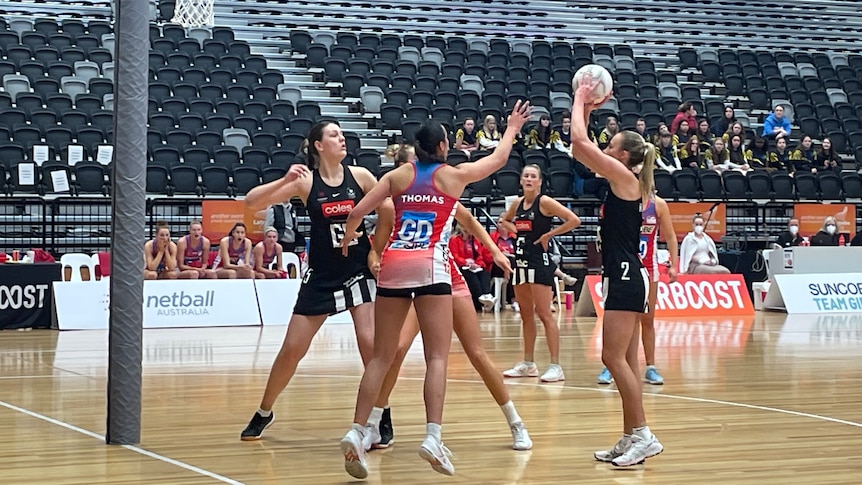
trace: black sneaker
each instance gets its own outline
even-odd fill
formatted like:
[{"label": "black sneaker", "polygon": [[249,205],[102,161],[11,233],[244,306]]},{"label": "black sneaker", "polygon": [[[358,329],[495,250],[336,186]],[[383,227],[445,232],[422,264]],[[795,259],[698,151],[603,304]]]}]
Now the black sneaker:
[{"label": "black sneaker", "polygon": [[388,448],[394,441],[394,436],[390,413],[390,408],[384,408],[379,426],[380,442],[372,446],[375,448]]},{"label": "black sneaker", "polygon": [[241,434],[241,440],[246,441],[260,440],[264,430],[270,426],[274,420],[274,413],[271,413],[269,417],[265,417],[256,412],[255,413],[250,422]]}]

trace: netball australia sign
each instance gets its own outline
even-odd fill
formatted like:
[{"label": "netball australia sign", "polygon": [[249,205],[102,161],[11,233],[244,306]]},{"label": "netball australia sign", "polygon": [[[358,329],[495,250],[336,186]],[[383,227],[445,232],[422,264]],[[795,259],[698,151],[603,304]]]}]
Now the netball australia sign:
[{"label": "netball australia sign", "polygon": [[[680,275],[676,282],[671,283],[666,275],[662,275],[657,288],[656,317],[681,316],[699,316],[754,315],[754,309],[742,275],[730,274],[728,275]],[[587,276],[576,311],[577,316],[603,315],[602,279],[600,275]]]}]

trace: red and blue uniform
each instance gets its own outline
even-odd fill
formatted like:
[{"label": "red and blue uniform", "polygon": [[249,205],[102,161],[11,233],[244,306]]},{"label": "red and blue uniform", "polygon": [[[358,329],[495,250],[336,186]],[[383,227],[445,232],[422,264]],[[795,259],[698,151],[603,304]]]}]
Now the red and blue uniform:
[{"label": "red and blue uniform", "polygon": [[644,267],[647,271],[651,281],[655,282],[659,280],[659,267],[656,249],[659,229],[658,224],[658,218],[654,200],[650,199],[642,212],[642,220],[640,232],[639,251],[639,256]]}]

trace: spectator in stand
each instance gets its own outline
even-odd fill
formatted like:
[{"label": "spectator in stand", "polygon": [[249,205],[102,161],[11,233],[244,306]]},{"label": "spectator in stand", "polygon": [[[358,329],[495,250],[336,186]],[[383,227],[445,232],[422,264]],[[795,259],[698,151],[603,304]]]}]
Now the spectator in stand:
[{"label": "spectator in stand", "polygon": [[470,152],[475,151],[478,147],[477,134],[475,130],[475,120],[471,117],[466,117],[462,125],[462,127],[457,130],[455,138],[456,138],[454,148],[463,151],[469,156]]},{"label": "spectator in stand", "polygon": [[256,275],[251,265],[252,261],[252,241],[246,238],[246,225],[240,222],[235,224],[228,235],[221,239],[219,247],[219,253],[213,265],[217,270],[217,274],[220,279],[254,279]]},{"label": "spectator in stand", "polygon": [[765,139],[761,137],[755,137],[749,144],[745,153],[745,158],[753,169],[759,169],[768,170],[769,164],[769,153],[767,148],[767,144]]},{"label": "spectator in stand", "polygon": [[656,164],[658,168],[671,172],[681,169],[682,166],[678,154],[677,146],[672,143],[673,139],[673,135],[668,131],[666,126],[661,127],[664,131],[660,134],[658,142],[656,144]]},{"label": "spectator in stand", "polygon": [[636,121],[635,132],[639,134],[645,141],[650,141],[651,139],[650,135],[647,132],[646,126],[646,122],[644,118],[638,118]]},{"label": "spectator in stand", "polygon": [[697,138],[692,132],[690,128],[696,125],[690,125],[687,120],[682,120],[679,124],[678,128],[675,133],[674,142],[678,147],[682,147],[687,145],[691,138]]},{"label": "spectator in stand", "polygon": [[655,133],[650,141],[656,146],[660,140],[661,135],[666,132],[671,133],[665,122],[659,122],[656,128]]},{"label": "spectator in stand", "polygon": [[571,155],[571,134],[570,130],[571,126],[571,114],[569,111],[565,111],[561,117],[561,127],[559,132],[559,138],[555,144],[555,148],[560,151]]},{"label": "spectator in stand", "polygon": [[817,165],[820,170],[832,170],[840,174],[842,163],[839,155],[832,145],[831,139],[827,137],[822,139],[820,151],[817,158]]},{"label": "spectator in stand", "polygon": [[720,137],[716,137],[711,148],[705,153],[705,157],[708,167],[720,173],[730,170],[740,171],[744,174],[748,172],[750,168],[748,164],[736,164],[731,161],[730,152],[725,146],[724,140]]},{"label": "spectator in stand", "polygon": [[502,137],[497,128],[496,118],[492,115],[487,115],[484,119],[483,128],[477,133],[477,138],[479,149],[491,151],[498,146]]},{"label": "spectator in stand", "polygon": [[839,246],[839,237],[838,224],[836,218],[833,216],[829,216],[824,219],[822,227],[811,239],[811,246]]},{"label": "spectator in stand", "polygon": [[782,248],[799,246],[802,243],[803,239],[801,235],[799,235],[799,221],[795,218],[789,219],[787,230],[782,232],[779,236],[776,244]]},{"label": "spectator in stand", "polygon": [[472,296],[475,309],[479,311],[492,309],[495,303],[495,298],[491,295],[490,284],[490,275],[491,267],[494,266],[493,257],[488,249],[478,240],[462,225],[455,223],[453,234],[449,241],[449,248],[455,264],[459,267]]},{"label": "spectator in stand", "polygon": [[783,136],[779,136],[776,140],[776,145],[775,149],[769,152],[769,161],[767,166],[767,170],[772,171],[787,172],[792,175],[794,166],[793,165],[790,158],[790,152],[787,148],[787,139]]},{"label": "spectator in stand", "polygon": [[850,246],[862,246],[862,232],[857,232],[850,242]]},{"label": "spectator in stand", "polygon": [[559,133],[551,128],[551,121],[549,115],[542,114],[537,124],[530,132],[526,142],[528,149],[535,149],[539,150],[550,149],[559,139]]},{"label": "spectator in stand", "polygon": [[693,231],[686,235],[680,247],[680,274],[730,274],[729,270],[718,263],[718,255],[715,243],[706,232],[704,218],[698,213],[693,219]]},{"label": "spectator in stand", "polygon": [[750,170],[752,167],[746,157],[746,153],[744,149],[742,138],[740,135],[732,135],[727,149],[729,153],[729,159],[731,164],[747,166]]},{"label": "spectator in stand", "polygon": [[744,145],[745,139],[745,132],[744,127],[739,121],[731,123],[726,133],[721,136],[725,140],[725,144],[727,144],[731,136],[739,135]]},{"label": "spectator in stand", "polygon": [[796,149],[791,152],[790,157],[791,163],[793,166],[793,171],[817,173],[817,155],[818,155],[812,146],[812,138],[808,135],[804,135]]},{"label": "spectator in stand", "polygon": [[687,121],[689,129],[693,130],[697,125],[697,119],[696,121],[697,112],[692,102],[688,101],[679,105],[678,111],[671,124],[671,132],[677,133],[683,120]]},{"label": "spectator in stand", "polygon": [[714,136],[723,136],[729,129],[733,123],[737,121],[735,115],[732,105],[725,105],[723,116],[716,121],[712,127]]},{"label": "spectator in stand", "polygon": [[[278,231],[273,227],[266,227],[264,230],[264,239],[256,245],[253,250],[253,264],[257,279],[272,279],[285,278],[287,274],[283,269],[282,248],[278,243]],[[274,270],[269,268],[275,262]]]},{"label": "spectator in stand", "polygon": [[598,144],[599,148],[603,150],[607,147],[611,140],[619,131],[619,124],[617,118],[613,116],[609,116],[606,120],[606,124],[604,128],[601,132],[598,137]]},{"label": "spectator in stand", "polygon": [[178,259],[177,260],[179,270],[182,272],[192,271],[198,273],[198,278],[202,279],[206,278],[211,279],[217,278],[216,271],[207,268],[211,246],[210,240],[202,235],[202,225],[200,221],[194,219],[189,226],[189,234],[179,239],[176,243]]},{"label": "spectator in stand", "polygon": [[290,202],[285,202],[272,205],[266,210],[263,227],[273,227],[278,232],[278,236],[277,240],[283,251],[290,252],[295,252],[300,248],[304,251],[305,244],[304,237],[300,234],[298,234],[300,241],[297,241],[297,233],[295,230],[296,215],[295,210]]},{"label": "spectator in stand", "polygon": [[773,113],[768,116],[764,122],[762,136],[769,139],[776,138],[780,136],[789,137],[791,133],[791,122],[784,116],[785,112],[785,109],[781,104],[774,107]]},{"label": "spectator in stand", "polygon": [[712,148],[714,138],[715,138],[710,130],[709,122],[704,118],[699,121],[695,134],[698,138],[701,145],[701,151],[706,151]]},{"label": "spectator in stand", "polygon": [[696,136],[692,136],[682,149],[680,149],[679,158],[683,167],[688,167],[695,171],[702,169],[707,169],[707,165],[705,161],[705,155],[700,150],[700,145]]}]

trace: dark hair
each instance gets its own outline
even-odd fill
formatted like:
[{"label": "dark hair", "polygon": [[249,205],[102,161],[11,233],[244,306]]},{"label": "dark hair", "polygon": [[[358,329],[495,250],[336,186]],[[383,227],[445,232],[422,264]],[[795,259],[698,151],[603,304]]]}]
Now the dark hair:
[{"label": "dark hair", "polygon": [[234,232],[236,228],[241,227],[247,231],[247,229],[246,225],[242,222],[236,222],[228,234],[228,237],[232,237]]},{"label": "dark hair", "polygon": [[565,110],[567,111],[562,112],[561,117],[561,121],[565,119],[569,119],[571,122],[572,115],[570,111],[569,110]]},{"label": "dark hair", "polygon": [[337,121],[331,120],[327,120],[316,123],[309,131],[306,139],[307,145],[307,166],[312,170],[319,168],[320,156],[314,144],[318,141],[322,141],[324,129],[329,125],[334,124],[340,126]]},{"label": "dark hair", "polygon": [[418,159],[425,162],[445,162],[445,155],[441,156],[437,153],[437,149],[440,143],[446,140],[446,131],[444,127],[440,122],[432,120],[427,120],[420,126],[415,135],[414,148]]},{"label": "dark hair", "polygon": [[[538,137],[538,140],[543,146],[548,144],[550,140],[552,129],[550,125],[550,116],[546,114],[542,114],[540,117],[540,122],[537,124],[535,129]],[[548,120],[549,122],[548,126],[546,127],[541,124],[541,120]]]},{"label": "dark hair", "polygon": [[685,112],[689,110],[693,107],[693,103],[689,101],[688,101],[679,105],[678,111],[681,112]]},{"label": "dark hair", "polygon": [[170,233],[170,229],[169,226],[167,222],[163,220],[160,220],[156,222],[156,235],[162,228],[167,229]]}]

